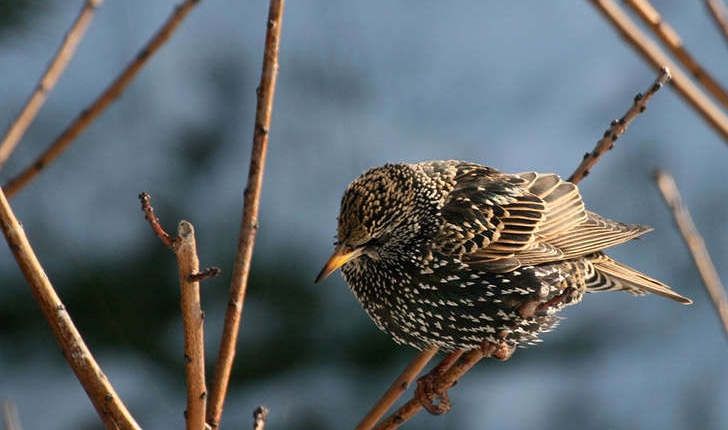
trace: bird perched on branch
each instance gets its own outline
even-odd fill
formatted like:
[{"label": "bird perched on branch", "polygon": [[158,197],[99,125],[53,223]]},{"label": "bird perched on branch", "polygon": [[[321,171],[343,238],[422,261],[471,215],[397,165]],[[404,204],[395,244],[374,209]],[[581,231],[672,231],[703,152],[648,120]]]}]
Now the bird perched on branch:
[{"label": "bird perched on branch", "polygon": [[445,351],[469,350],[481,347],[485,341],[511,349],[536,342],[540,333],[550,330],[558,323],[558,310],[581,301],[584,292],[620,290],[635,294],[653,293],[686,304],[692,303],[662,283],[608,257],[601,250],[634,238],[648,231],[649,227],[612,221],[586,210],[576,185],[562,180],[557,175],[534,173],[506,174],[478,164],[452,160],[387,165],[370,169],[349,185],[342,198],[335,251],[316,278],[317,283],[340,267],[347,283],[367,313],[380,329],[390,334],[396,342],[422,349],[435,346]]}]

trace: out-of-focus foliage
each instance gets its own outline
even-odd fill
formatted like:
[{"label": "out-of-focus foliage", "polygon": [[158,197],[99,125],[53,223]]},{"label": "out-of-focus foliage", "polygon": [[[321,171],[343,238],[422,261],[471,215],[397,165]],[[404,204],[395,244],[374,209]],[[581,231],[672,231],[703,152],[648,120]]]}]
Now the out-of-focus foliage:
[{"label": "out-of-focus foliage", "polygon": [[7,36],[12,32],[21,29],[24,24],[28,21],[32,13],[37,13],[43,5],[44,2],[40,0],[0,0],[0,38]]}]

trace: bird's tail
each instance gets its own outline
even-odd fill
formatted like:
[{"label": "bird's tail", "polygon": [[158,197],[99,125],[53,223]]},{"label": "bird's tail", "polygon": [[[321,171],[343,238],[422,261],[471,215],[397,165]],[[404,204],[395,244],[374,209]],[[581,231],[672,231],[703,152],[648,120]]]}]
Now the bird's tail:
[{"label": "bird's tail", "polygon": [[587,281],[587,291],[592,292],[618,290],[625,291],[637,295],[642,295],[646,293],[653,293],[676,301],[685,304],[691,304],[693,301],[678,294],[665,284],[642,273],[632,268],[622,264],[601,253],[596,253],[587,257],[596,271]]}]

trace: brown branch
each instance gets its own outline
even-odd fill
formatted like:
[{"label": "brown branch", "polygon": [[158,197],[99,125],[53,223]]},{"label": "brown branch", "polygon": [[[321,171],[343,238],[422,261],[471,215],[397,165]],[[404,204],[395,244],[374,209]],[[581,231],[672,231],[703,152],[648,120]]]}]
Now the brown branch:
[{"label": "brown branch", "polygon": [[78,45],[82,39],[94,15],[95,11],[104,0],[86,0],[77,18],[65,36],[56,54],[28,100],[16,119],[10,125],[0,144],[0,169],[1,169],[19,142],[37,114],[73,56]]},{"label": "brown branch", "polygon": [[188,281],[192,282],[196,281],[198,282],[210,278],[215,278],[221,273],[221,269],[217,267],[210,267],[205,269],[200,272],[195,273],[191,273],[188,277]]},{"label": "brown branch", "polygon": [[659,70],[664,67],[668,67],[672,74],[672,84],[678,92],[713,128],[728,144],[728,116],[707,97],[678,67],[656,44],[649,39],[620,8],[611,0],[590,0],[591,2],[621,34],[627,42],[631,44],[644,59],[656,69]]},{"label": "brown branch", "polygon": [[185,2],[177,6],[172,14],[157,32],[138,53],[125,69],[104,91],[94,102],[80,113],[75,119],[38,158],[3,186],[8,197],[12,197],[44,168],[58,157],[72,142],[80,134],[114,101],[118,98],[140,70],[146,63],[168,39],[199,0],[186,0]]},{"label": "brown branch", "polygon": [[644,94],[638,93],[635,97],[632,105],[624,115],[618,120],[614,120],[592,151],[585,154],[580,164],[575,171],[568,179],[568,181],[577,184],[585,177],[587,176],[592,168],[605,152],[612,149],[615,141],[625,132],[628,125],[637,115],[645,111],[648,102],[655,93],[671,78],[670,71],[666,68],[662,68],[659,75],[651,86],[646,90]]},{"label": "brown branch", "polygon": [[267,419],[269,412],[269,410],[263,406],[259,406],[254,410],[253,415],[254,421],[254,425],[253,430],[264,430]]},{"label": "brown branch", "polygon": [[173,239],[162,228],[151,204],[151,196],[143,191],[139,196],[144,214],[152,229],[164,245],[172,249],[177,257],[181,292],[180,300],[184,334],[184,356],[187,384],[187,407],[185,414],[187,429],[203,429],[205,425],[207,388],[206,390],[204,359],[204,314],[201,308],[200,297],[200,280],[216,276],[220,270],[216,268],[210,268],[200,273],[193,225],[185,220],[179,222],[177,236]]},{"label": "brown branch", "polygon": [[145,219],[149,222],[151,227],[160,240],[162,241],[164,245],[170,248],[172,247],[172,240],[169,234],[163,229],[154,213],[154,209],[151,205],[151,196],[145,192],[141,192],[138,197],[141,201],[142,209],[145,215]]},{"label": "brown branch", "polygon": [[181,306],[183,322],[185,352],[184,356],[187,381],[187,407],[185,415],[188,430],[198,430],[205,428],[206,400],[207,392],[205,380],[204,353],[204,339],[203,328],[204,316],[201,309],[199,281],[190,280],[190,275],[198,273],[199,267],[194,229],[191,223],[183,220],[178,224],[178,234],[173,243],[172,248],[177,256],[181,291]]},{"label": "brown branch", "polygon": [[672,211],[676,223],[681,233],[690,253],[694,260],[704,284],[722,322],[725,333],[728,335],[728,297],[706,247],[703,239],[695,226],[688,209],[682,199],[672,176],[667,172],[658,169],[655,174],[655,179],[664,199]]},{"label": "brown branch", "polygon": [[3,191],[0,188],[0,226],[17,263],[60,345],[62,352],[91,401],[107,429],[141,429],[128,411],[87,347],[39,262],[20,224],[14,215]]},{"label": "brown branch", "polygon": [[710,14],[715,22],[717,26],[722,33],[727,43],[728,41],[728,19],[726,9],[724,5],[721,0],[705,0],[705,3],[710,12]]},{"label": "brown branch", "polygon": [[625,2],[650,28],[653,32],[669,49],[673,54],[687,70],[724,108],[728,108],[728,94],[722,86],[713,78],[711,74],[700,65],[687,50],[684,46],[680,37],[677,33],[668,23],[664,21],[659,13],[653,7],[648,0],[625,0]]},{"label": "brown branch", "polygon": [[[435,378],[432,385],[433,393],[444,399],[446,391],[450,388],[469,370],[482,359],[493,355],[495,348],[489,350],[477,349],[469,351],[444,373]],[[374,430],[389,430],[397,428],[410,419],[424,407],[421,399],[415,396],[383,421],[376,426]]]},{"label": "brown branch", "polygon": [[237,252],[234,264],[229,295],[229,299],[208,407],[207,423],[214,428],[219,425],[236,350],[237,340],[249,274],[256,232],[258,227],[258,211],[272,112],[276,81],[278,72],[278,57],[284,0],[270,0],[264,55],[260,84],[257,91],[257,106],[253,140],[247,186],[244,193],[243,212],[240,229]]},{"label": "brown branch", "polygon": [[1,406],[3,422],[5,430],[22,430],[22,428],[15,403],[8,399],[4,399]]},{"label": "brown branch", "polygon": [[415,357],[394,382],[370,411],[355,428],[358,430],[370,430],[408,388],[414,379],[434,356],[438,350],[437,346],[432,348],[422,351]]}]

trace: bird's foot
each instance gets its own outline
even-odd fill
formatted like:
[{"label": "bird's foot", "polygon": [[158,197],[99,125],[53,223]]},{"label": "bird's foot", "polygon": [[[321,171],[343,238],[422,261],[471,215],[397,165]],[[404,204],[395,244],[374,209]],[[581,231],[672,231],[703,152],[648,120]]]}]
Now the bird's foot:
[{"label": "bird's foot", "polygon": [[448,412],[451,407],[446,391],[439,393],[435,391],[435,381],[439,379],[444,373],[448,371],[459,358],[463,354],[463,350],[457,350],[446,357],[428,373],[417,380],[417,387],[415,392],[415,396],[423,407],[430,413],[434,415],[440,415]]},{"label": "bird's foot", "polygon": [[572,296],[576,290],[574,287],[566,287],[563,291],[546,302],[541,302],[539,299],[529,300],[522,304],[516,309],[519,315],[523,318],[531,318],[537,315],[545,315],[549,309],[555,307],[557,308],[572,301]]},{"label": "bird's foot", "polygon": [[420,403],[425,410],[434,415],[440,415],[449,412],[451,405],[446,391],[438,394],[435,390],[435,382],[437,377],[429,373],[417,380],[417,387],[415,391],[415,397]]},{"label": "bird's foot", "polygon": [[560,294],[541,304],[536,308],[536,313],[545,313],[551,308],[558,308],[562,307],[566,303],[572,302],[571,301],[572,296],[576,290],[574,287],[567,287]]},{"label": "bird's foot", "polygon": [[487,341],[483,341],[481,345],[481,351],[484,357],[493,357],[499,360],[503,361],[507,360],[512,356],[515,351],[515,347],[509,345],[505,342],[496,343]]},{"label": "bird's foot", "polygon": [[525,319],[533,317],[541,304],[541,302],[537,300],[529,300],[518,307],[517,310],[520,316]]}]

